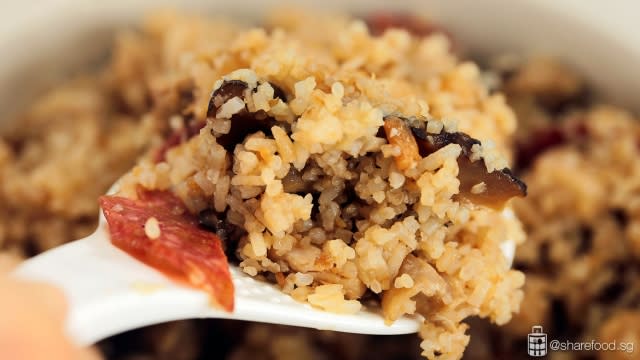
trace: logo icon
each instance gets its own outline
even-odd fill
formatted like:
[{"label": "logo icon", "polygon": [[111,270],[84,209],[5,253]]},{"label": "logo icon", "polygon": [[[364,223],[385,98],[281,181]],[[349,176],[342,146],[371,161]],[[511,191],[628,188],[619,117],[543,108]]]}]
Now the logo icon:
[{"label": "logo icon", "polygon": [[544,357],[547,353],[547,334],[543,332],[543,326],[532,326],[532,333],[528,334],[528,355],[535,357]]}]

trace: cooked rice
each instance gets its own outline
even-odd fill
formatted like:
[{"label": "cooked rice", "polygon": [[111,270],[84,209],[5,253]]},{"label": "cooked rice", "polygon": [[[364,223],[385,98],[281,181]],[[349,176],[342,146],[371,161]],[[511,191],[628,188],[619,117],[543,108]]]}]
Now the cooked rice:
[{"label": "cooked rice", "polygon": [[627,111],[613,106],[595,103],[583,79],[575,72],[556,61],[544,58],[534,58],[509,70],[503,86],[520,119],[520,133],[517,137],[519,166],[530,189],[527,199],[514,201],[514,209],[523,223],[529,239],[517,249],[515,267],[527,273],[525,296],[520,311],[498,337],[505,339],[503,346],[514,354],[522,350],[511,348],[525,337],[532,325],[543,325],[550,338],[578,341],[631,342],[636,348],[633,354],[621,351],[563,353],[567,359],[617,359],[637,357],[640,331],[637,326],[640,304],[638,214],[639,196],[638,192],[640,121]]},{"label": "cooked rice", "polygon": [[[387,114],[414,117],[434,132],[462,130],[484,141],[472,147],[471,161],[483,159],[489,173],[506,167],[508,161],[500,155],[515,127],[514,117],[501,95],[490,95],[482,82],[475,64],[455,62],[439,36],[417,38],[402,30],[391,30],[378,37],[370,35],[362,21],[341,17],[279,14],[265,29],[239,29],[198,18],[164,14],[150,18],[139,41],[157,46],[161,65],[148,75],[151,83],[173,79],[167,87],[190,84],[191,101],[177,105],[158,122],[182,115],[187,125],[201,122],[204,126],[195,136],[168,149],[160,162],[151,152],[121,181],[121,193],[134,198],[137,186],[175,192],[194,214],[213,210],[245,234],[233,239],[224,239],[246,273],[280,282],[282,290],[321,309],[342,313],[359,312],[361,298],[367,294],[381,302],[386,321],[390,323],[404,315],[418,313],[426,319],[421,331],[423,355],[429,358],[460,358],[468,340],[462,320],[474,314],[504,325],[518,309],[522,295],[523,273],[511,270],[499,246],[506,239],[521,242],[523,235],[515,218],[502,217],[498,211],[454,199],[459,192],[458,161],[462,147],[452,143],[425,157],[405,157],[387,146],[404,146],[377,136]],[[248,131],[237,143],[226,144],[224,139],[238,132],[238,118],[247,112],[274,122],[265,130]],[[328,29],[321,36],[309,34],[308,28]],[[401,136],[394,128],[389,137]],[[216,41],[199,41],[212,36]],[[288,190],[293,185],[305,189]],[[438,67],[423,66],[438,62]]]},{"label": "cooked rice", "polygon": [[161,234],[161,229],[160,229],[158,220],[154,217],[149,217],[151,218],[148,218],[144,225],[144,229],[145,235],[151,239],[157,239]]},{"label": "cooked rice", "polygon": [[[243,30],[235,24],[162,14],[150,20],[142,33],[127,32],[118,36],[109,65],[96,76],[77,80],[42,97],[18,121],[19,125],[0,139],[0,247],[25,257],[89,233],[95,225],[97,210],[95,199],[147,149],[157,147],[166,135],[186,128],[186,119],[205,119],[209,96],[217,81],[239,68],[250,69],[278,85],[291,96],[288,103],[276,100],[268,81],[258,85],[248,105],[289,122],[322,99],[330,107],[334,98],[353,100],[349,96],[359,90],[375,110],[428,117],[427,130],[433,134],[456,126],[476,138],[495,141],[498,154],[509,156],[509,137],[515,130],[514,116],[503,96],[486,90],[474,64],[460,63],[450,51],[448,37],[438,33],[418,39],[396,29],[376,38],[368,35],[363,24],[341,17],[280,13],[271,18],[269,29],[280,27],[286,31]],[[622,110],[609,107],[590,107],[583,80],[566,67],[545,58],[505,69],[502,87],[519,118],[517,140],[547,138],[547,126],[574,127],[576,118],[586,120],[589,136],[570,139],[548,151],[529,156],[520,151],[517,165],[526,176],[531,196],[514,204],[531,240],[518,249],[515,266],[528,274],[521,312],[505,327],[487,329],[473,320],[471,346],[464,357],[476,359],[527,358],[522,343],[533,324],[543,325],[551,338],[640,341],[638,322],[638,262],[640,230],[635,210],[638,122]],[[110,358],[124,358],[123,353],[187,359],[209,355],[237,359],[336,358],[416,358],[411,335],[383,338],[255,324],[186,321],[157,326],[121,336],[102,346]],[[487,308],[484,297],[492,296],[494,284],[478,269],[497,266],[487,251],[497,255],[493,242],[506,236],[491,215],[457,209],[457,225],[446,228],[433,215],[414,219],[429,240],[398,236],[384,244],[418,247],[429,265],[418,274],[402,267],[368,275],[366,297],[385,284],[396,294],[384,304],[399,314],[412,310],[411,294],[422,290],[444,298],[450,281],[470,284],[474,290],[455,294],[454,301],[464,301],[459,312],[442,310],[442,318],[457,319],[479,307],[482,315],[505,321],[519,300],[517,291],[509,303]],[[243,204],[267,190],[279,195],[278,171],[256,172],[266,164],[260,154],[278,154],[282,162],[299,166],[308,155],[318,159],[302,176],[314,181],[326,171],[341,175],[347,166],[334,154],[325,157],[297,152],[289,133],[276,127],[269,142],[259,138],[237,153],[239,179],[215,168],[193,172],[221,161],[195,149],[170,151],[165,164],[142,163],[135,172],[143,186],[163,189],[188,177],[193,182],[177,189],[187,198],[192,186],[214,202],[205,204],[220,212],[230,206],[223,195],[236,192],[230,203],[246,211],[234,215],[238,223],[253,216],[260,203]],[[342,277],[328,271],[317,271],[304,259],[319,258],[344,273],[359,272],[358,263],[378,271],[374,261],[364,262],[351,243],[355,234],[344,229],[324,230],[324,226],[303,220],[294,222],[295,233],[305,233],[308,247],[300,249],[297,237],[266,237],[258,219],[251,219],[252,240],[243,242],[243,270],[252,275],[262,274],[303,302],[323,284],[335,290],[326,298],[352,302],[365,283],[357,277]],[[377,208],[369,217],[384,230],[402,206],[406,187],[416,180],[383,160],[398,155],[399,148],[380,144],[381,160],[374,159],[359,189]],[[444,332],[440,324],[427,322],[421,332],[424,347],[461,350],[467,342],[464,325],[452,321]],[[611,353],[557,353],[563,358],[606,359],[625,354]],[[232,122],[217,118],[206,125],[216,135],[228,133]],[[275,35],[300,40],[288,57],[271,56],[287,48],[289,41],[273,42]],[[419,172],[431,173],[448,159],[445,155],[420,164]],[[440,195],[425,193],[425,202],[435,204],[453,190],[439,186]],[[169,166],[170,161],[195,154],[194,162]],[[322,207],[330,216],[336,212],[330,196]],[[289,267],[285,276],[269,275],[284,263]],[[413,224],[406,217],[397,231],[404,232]],[[374,169],[375,161],[383,161],[384,175]],[[270,253],[283,258],[291,252],[284,260],[267,262]],[[393,259],[394,254],[383,248],[382,259]],[[380,244],[363,241],[362,247],[380,248]],[[439,183],[433,177],[423,178],[423,184]],[[356,76],[363,71],[375,74],[375,78]],[[507,288],[520,280],[502,280]],[[445,183],[454,169],[442,172]],[[484,225],[491,232],[478,239]],[[411,195],[422,202],[422,191]],[[322,136],[307,130],[305,137]],[[308,63],[314,64],[313,71],[304,71]],[[495,287],[505,295],[513,290]],[[307,49],[307,56],[294,56]],[[290,66],[290,75],[280,68]],[[314,90],[324,93],[315,99]]]}]

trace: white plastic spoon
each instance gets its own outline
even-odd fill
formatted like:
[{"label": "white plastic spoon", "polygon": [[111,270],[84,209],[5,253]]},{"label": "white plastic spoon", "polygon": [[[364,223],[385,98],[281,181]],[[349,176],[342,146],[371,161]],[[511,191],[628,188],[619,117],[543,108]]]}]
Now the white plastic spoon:
[{"label": "white plastic spoon", "polygon": [[[418,331],[421,320],[417,317],[403,317],[388,327],[379,312],[364,310],[352,315],[335,314],[313,308],[308,304],[298,302],[282,292],[274,285],[254,279],[233,265],[230,270],[235,289],[235,311],[230,313],[213,308],[206,293],[174,282],[158,271],[142,263],[111,244],[105,219],[101,211],[98,229],[90,236],[53,249],[24,262],[14,273],[18,277],[50,283],[60,287],[66,295],[69,303],[67,330],[71,338],[79,345],[88,345],[115,334],[148,325],[181,319],[200,318],[223,318],[289,325],[354,333],[389,335],[411,333]],[[506,241],[502,250],[509,260],[513,258],[514,246],[512,242]],[[509,210],[504,216],[514,216]]]}]

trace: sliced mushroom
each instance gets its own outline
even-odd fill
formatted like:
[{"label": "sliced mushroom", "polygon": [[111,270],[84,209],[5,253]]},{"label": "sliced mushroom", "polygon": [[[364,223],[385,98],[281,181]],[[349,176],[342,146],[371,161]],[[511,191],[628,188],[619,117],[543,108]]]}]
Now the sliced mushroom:
[{"label": "sliced mushroom", "polygon": [[[507,168],[488,172],[483,158],[472,162],[472,147],[481,142],[461,132],[448,133],[443,131],[438,134],[428,133],[423,126],[418,125],[416,121],[395,116],[387,116],[384,126],[389,143],[400,146],[402,153],[396,157],[396,164],[401,170],[409,167],[400,167],[415,161],[418,153],[418,160],[450,144],[459,144],[462,150],[457,160],[459,168],[459,173],[458,177],[460,184],[458,197],[465,199],[479,205],[495,208],[502,208],[507,200],[516,196],[522,197],[526,195],[526,184],[519,179]],[[390,131],[386,129],[401,129],[402,136],[389,137]],[[411,130],[411,138],[407,137],[406,132],[407,127]]]},{"label": "sliced mushroom", "polygon": [[392,322],[406,314],[412,314],[417,312],[427,316],[429,311],[451,301],[451,289],[449,285],[433,267],[425,261],[410,254],[405,257],[401,266],[398,271],[398,276],[405,274],[409,275],[413,281],[414,285],[408,288],[399,288],[393,287],[389,289],[382,294],[382,308],[385,315],[385,321]]},{"label": "sliced mushroom", "polygon": [[272,83],[270,83],[270,84],[274,91],[274,96],[273,94],[274,99],[279,99],[284,102],[287,102],[287,98],[285,93],[283,89],[277,86]]},{"label": "sliced mushroom", "polygon": [[240,239],[246,232],[241,228],[227,221],[227,212],[219,213],[212,209],[204,209],[198,215],[198,221],[201,227],[216,234],[222,241],[223,248],[226,255],[230,258],[235,258],[235,253]]},{"label": "sliced mushroom", "polygon": [[[225,80],[212,94],[210,99],[207,113],[207,117],[215,117],[221,106],[232,98],[237,97],[243,100],[245,99],[244,93],[248,88],[248,84],[240,80]],[[246,112],[246,107],[244,111]]]},{"label": "sliced mushroom", "polygon": [[[482,205],[498,209],[502,208],[507,201],[513,197],[522,197],[526,196],[527,187],[525,183],[519,179],[507,168],[500,170],[496,170],[490,173],[487,170],[483,160],[473,162],[467,157],[462,156],[458,158],[460,189],[459,196],[476,204]],[[475,191],[474,186],[484,183],[480,191]]]},{"label": "sliced mushroom", "polygon": [[303,192],[306,193],[312,191],[311,187],[312,183],[304,180],[300,171],[291,166],[286,176],[282,180],[283,190],[288,193],[299,193]]},{"label": "sliced mushroom", "polygon": [[[271,128],[276,122],[273,118],[269,117],[264,111],[260,111],[253,113],[249,112],[246,107],[235,114],[231,116],[231,127],[228,133],[217,136],[217,142],[224,147],[227,151],[231,151],[249,135],[261,131],[268,135],[271,135]],[[207,117],[215,117],[222,105],[228,101],[236,97],[244,101],[245,99],[245,92],[248,88],[248,84],[239,80],[225,80],[219,88],[214,91],[209,102]]]}]

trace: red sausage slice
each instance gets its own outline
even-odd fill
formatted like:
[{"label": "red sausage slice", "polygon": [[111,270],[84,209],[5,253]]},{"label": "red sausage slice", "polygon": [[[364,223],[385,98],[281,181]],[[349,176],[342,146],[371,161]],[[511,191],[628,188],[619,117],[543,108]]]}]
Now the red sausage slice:
[{"label": "red sausage slice", "polygon": [[134,257],[179,281],[185,282],[210,294],[212,301],[228,312],[234,310],[234,289],[229,270],[229,266],[219,238],[214,234],[199,228],[197,218],[189,213],[179,198],[167,191],[139,191],[138,200],[115,196],[102,196],[99,201],[108,223],[112,243]]}]

